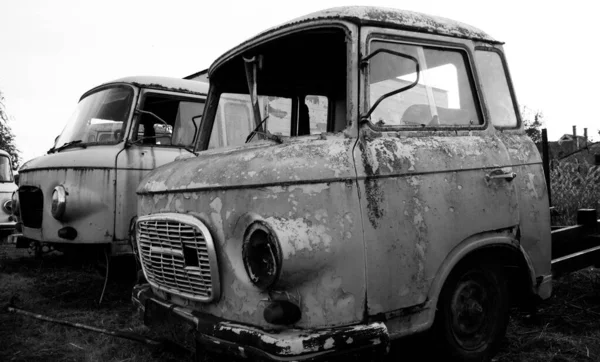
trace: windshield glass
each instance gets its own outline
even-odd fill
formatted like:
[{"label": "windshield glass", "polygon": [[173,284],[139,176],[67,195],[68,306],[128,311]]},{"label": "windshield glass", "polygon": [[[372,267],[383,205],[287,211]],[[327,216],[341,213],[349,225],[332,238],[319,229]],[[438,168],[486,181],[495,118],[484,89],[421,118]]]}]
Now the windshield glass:
[{"label": "windshield glass", "polygon": [[87,144],[113,144],[122,141],[124,127],[129,115],[130,110],[133,97],[133,90],[128,87],[116,87],[99,91],[89,95],[80,101],[63,131],[56,142],[55,147],[60,147],[68,143],[78,141],[76,144],[80,145]]},{"label": "windshield glass", "polygon": [[12,171],[11,162],[9,158],[5,156],[0,156],[0,182],[13,182],[13,176]]}]

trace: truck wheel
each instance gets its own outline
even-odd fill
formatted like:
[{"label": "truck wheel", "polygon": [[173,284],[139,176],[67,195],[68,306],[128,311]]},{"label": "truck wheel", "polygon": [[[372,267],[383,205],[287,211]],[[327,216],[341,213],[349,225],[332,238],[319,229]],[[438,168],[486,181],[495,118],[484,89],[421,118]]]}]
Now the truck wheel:
[{"label": "truck wheel", "polygon": [[458,361],[489,361],[497,351],[500,343],[505,334],[508,321],[508,311],[509,299],[506,279],[500,267],[473,263],[460,266],[452,272],[441,291],[434,328],[437,339],[443,345],[445,357]]}]

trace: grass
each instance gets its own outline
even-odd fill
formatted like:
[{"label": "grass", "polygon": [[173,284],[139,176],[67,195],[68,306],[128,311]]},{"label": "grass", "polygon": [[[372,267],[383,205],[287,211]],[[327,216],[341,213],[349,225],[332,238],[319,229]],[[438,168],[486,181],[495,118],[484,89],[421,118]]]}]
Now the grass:
[{"label": "grass", "polygon": [[97,269],[84,262],[69,260],[61,255],[51,255],[39,260],[29,257],[13,259],[0,259],[0,303],[3,309],[0,313],[0,360],[5,361],[174,361],[190,359],[191,355],[178,351],[169,351],[132,341],[46,322],[29,317],[5,312],[5,307],[12,298],[16,307],[51,317],[109,329],[136,332],[150,338],[159,339],[142,322],[130,303],[130,294],[133,283],[133,277],[126,281],[119,281],[115,278],[109,281],[101,304],[98,303],[104,283],[104,279]]},{"label": "grass", "polygon": [[577,210],[582,208],[593,209],[597,209],[600,198],[600,167],[575,159],[569,162],[564,160],[554,163],[550,173],[552,201],[552,203],[556,208],[558,214],[553,221],[558,225],[575,225],[577,220]]},{"label": "grass", "polygon": [[[130,293],[133,280],[125,281],[109,280],[102,303],[98,304],[104,281],[103,277],[93,265],[71,260],[59,254],[46,256],[41,260],[30,257],[11,259],[0,259],[0,305],[5,306],[14,296],[16,307],[52,317],[109,329],[132,331],[153,339],[161,338],[145,327],[131,305]],[[589,268],[566,276],[554,282],[554,296],[541,304],[538,315],[533,316],[512,310],[508,333],[494,362],[526,362],[595,361],[600,360],[600,270]],[[192,360],[192,354],[177,350],[168,350],[110,336],[41,321],[30,317],[13,314],[2,310],[0,316],[0,360],[5,361],[107,361],[111,362],[140,361],[171,361]],[[395,343],[389,360],[422,361],[423,351],[431,350],[431,340],[416,337]],[[204,357],[206,361],[211,361],[210,357]]]}]

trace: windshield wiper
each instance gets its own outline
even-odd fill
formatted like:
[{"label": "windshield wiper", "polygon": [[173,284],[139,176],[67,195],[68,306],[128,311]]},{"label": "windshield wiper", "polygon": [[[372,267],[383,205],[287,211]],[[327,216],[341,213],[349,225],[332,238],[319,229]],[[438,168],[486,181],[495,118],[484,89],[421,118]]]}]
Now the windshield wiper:
[{"label": "windshield wiper", "polygon": [[247,137],[245,143],[248,143],[256,133],[262,134],[266,134],[262,132],[258,132],[258,129],[260,129],[263,123],[268,119],[269,115],[267,115],[250,133]]},{"label": "windshield wiper", "polygon": [[255,134],[260,134],[264,136],[268,139],[275,141],[281,144],[281,143],[285,142],[282,136],[276,135],[271,133],[267,130],[264,132],[258,131],[269,116],[268,114],[255,128],[254,130],[250,132],[250,133],[246,139],[245,143],[248,143],[252,138]]},{"label": "windshield wiper", "polygon": [[[51,148],[48,152],[48,153],[53,152],[58,152],[64,149],[73,145],[76,145],[82,143],[82,140],[75,140],[63,144],[63,145],[57,148]],[[86,146],[88,145],[82,144],[79,146],[84,148],[88,147]]]}]

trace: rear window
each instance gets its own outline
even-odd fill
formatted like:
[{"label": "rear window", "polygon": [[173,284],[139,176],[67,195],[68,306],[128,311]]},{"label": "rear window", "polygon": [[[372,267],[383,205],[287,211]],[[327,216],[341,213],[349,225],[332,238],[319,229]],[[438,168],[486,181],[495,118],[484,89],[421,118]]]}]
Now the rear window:
[{"label": "rear window", "polygon": [[505,70],[500,54],[494,51],[477,50],[475,54],[476,63],[478,68],[478,73],[482,83],[484,96],[492,123],[496,127],[502,127],[513,128],[518,125],[517,117],[514,104],[509,87]]}]

